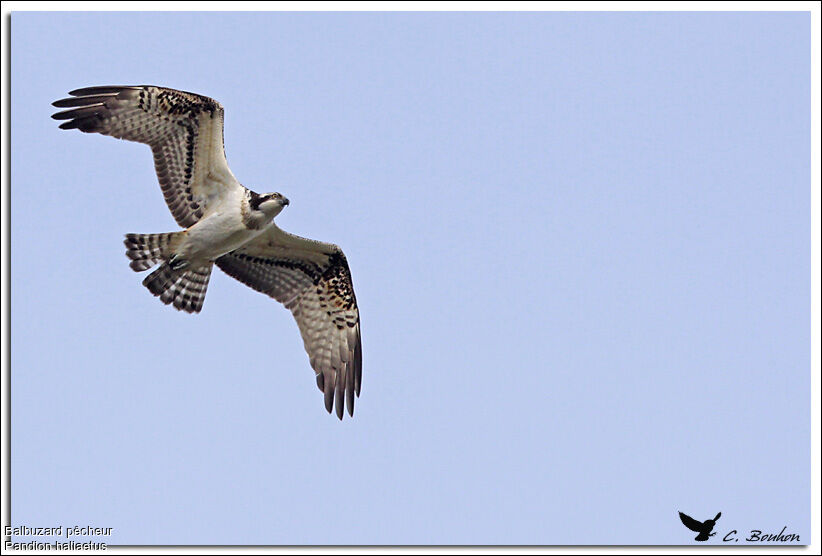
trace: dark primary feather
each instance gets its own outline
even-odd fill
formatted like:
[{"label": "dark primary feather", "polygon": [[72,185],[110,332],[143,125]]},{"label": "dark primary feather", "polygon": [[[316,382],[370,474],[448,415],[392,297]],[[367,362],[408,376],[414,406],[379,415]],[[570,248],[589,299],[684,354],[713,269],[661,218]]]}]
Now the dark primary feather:
[{"label": "dark primary feather", "polygon": [[[111,99],[117,95],[113,94],[106,94],[104,95],[88,96],[84,97],[70,98],[63,99],[53,102],[52,105],[59,108],[65,108],[79,106],[84,106],[95,103],[103,103],[106,101]],[[62,118],[54,118],[58,120]]]},{"label": "dark primary feather", "polygon": [[99,86],[95,87],[89,87],[76,89],[69,92],[70,95],[75,96],[87,96],[111,93],[119,93],[126,89],[139,89],[146,86]]},{"label": "dark primary feather", "polygon": [[154,155],[155,169],[166,201],[176,221],[183,227],[189,227],[203,216],[212,191],[208,190],[203,179],[212,168],[224,169],[229,174],[223,148],[223,109],[214,99],[192,93],[154,86],[103,86],[78,89],[69,93],[72,97],[53,102],[54,107],[70,109],[53,114],[52,118],[66,121],[60,125],[60,129],[76,129],[88,133],[97,133],[149,145]]}]

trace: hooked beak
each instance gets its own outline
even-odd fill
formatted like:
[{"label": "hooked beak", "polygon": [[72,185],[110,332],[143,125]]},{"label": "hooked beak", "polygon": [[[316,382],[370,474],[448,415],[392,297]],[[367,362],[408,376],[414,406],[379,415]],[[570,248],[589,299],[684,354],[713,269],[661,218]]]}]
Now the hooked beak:
[{"label": "hooked beak", "polygon": [[289,205],[290,203],[288,199],[284,197],[282,197],[280,201],[282,206],[284,207]]}]

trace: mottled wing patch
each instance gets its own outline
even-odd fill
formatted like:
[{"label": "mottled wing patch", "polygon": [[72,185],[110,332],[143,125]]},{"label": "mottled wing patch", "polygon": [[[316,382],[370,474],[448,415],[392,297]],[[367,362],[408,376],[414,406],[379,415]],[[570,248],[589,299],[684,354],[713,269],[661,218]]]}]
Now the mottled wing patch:
[{"label": "mottled wing patch", "polygon": [[336,415],[342,420],[344,405],[348,410],[349,415],[353,417],[354,397],[360,394],[362,371],[362,357],[359,314],[349,268],[344,254],[334,245],[315,243],[330,251],[319,256],[315,251],[309,258],[299,249],[277,249],[275,255],[260,254],[259,242],[255,245],[232,252],[217,259],[215,264],[228,274],[254,289],[270,296],[282,303],[291,311],[298,324],[311,365],[316,374],[318,387],[324,394],[325,407],[330,413],[336,405]]},{"label": "mottled wing patch", "polygon": [[209,201],[222,193],[217,187],[233,187],[233,180],[224,180],[232,185],[215,186],[213,181],[204,179],[210,174],[230,177],[223,146],[223,110],[219,103],[207,97],[177,90],[151,86],[107,86],[78,89],[69,93],[73,97],[55,101],[53,106],[68,109],[52,115],[55,120],[68,120],[59,126],[63,129],[76,129],[88,133],[98,133],[149,145],[153,151],[155,168],[165,199],[176,221],[183,227],[188,227],[197,222],[208,209]]}]

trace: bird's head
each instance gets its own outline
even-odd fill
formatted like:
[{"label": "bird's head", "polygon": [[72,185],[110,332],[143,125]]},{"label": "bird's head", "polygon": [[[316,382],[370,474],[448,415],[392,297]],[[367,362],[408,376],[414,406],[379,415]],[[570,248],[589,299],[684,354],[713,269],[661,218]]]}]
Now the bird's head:
[{"label": "bird's head", "polygon": [[267,218],[272,218],[279,214],[285,206],[289,205],[289,200],[280,193],[276,193],[257,194],[250,191],[249,206],[252,211],[256,211],[260,212]]},{"label": "bird's head", "polygon": [[243,209],[243,219],[246,226],[251,229],[262,229],[271,224],[274,217],[278,215],[289,203],[288,199],[279,193],[258,194],[250,190],[246,190],[246,197],[247,205]]}]

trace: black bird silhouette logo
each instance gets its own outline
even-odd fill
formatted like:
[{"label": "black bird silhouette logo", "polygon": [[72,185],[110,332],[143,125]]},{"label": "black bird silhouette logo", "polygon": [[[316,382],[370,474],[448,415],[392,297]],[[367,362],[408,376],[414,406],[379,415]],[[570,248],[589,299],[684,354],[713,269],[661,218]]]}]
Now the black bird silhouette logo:
[{"label": "black bird silhouette logo", "polygon": [[702,542],[707,541],[710,537],[716,535],[712,531],[717,521],[721,515],[721,511],[712,519],[701,522],[681,512],[679,512],[680,519],[685,526],[691,530],[698,533],[694,540]]}]

